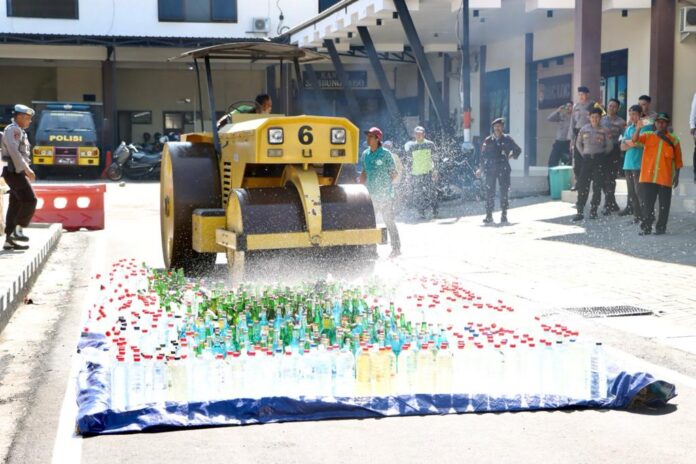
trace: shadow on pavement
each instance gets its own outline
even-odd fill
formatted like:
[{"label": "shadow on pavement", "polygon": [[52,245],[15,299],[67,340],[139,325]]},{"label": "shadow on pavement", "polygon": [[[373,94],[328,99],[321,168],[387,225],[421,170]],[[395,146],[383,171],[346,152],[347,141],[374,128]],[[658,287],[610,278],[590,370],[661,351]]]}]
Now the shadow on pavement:
[{"label": "shadow on pavement", "polygon": [[674,413],[678,411],[678,404],[668,403],[666,405],[659,407],[650,407],[645,405],[629,409],[627,412],[634,414],[644,415],[651,416],[662,416]]},{"label": "shadow on pavement", "polygon": [[[439,203],[439,213],[437,218],[433,218],[432,213],[427,211],[424,219],[420,217],[415,207],[408,205],[402,205],[400,210],[397,213],[397,222],[409,224],[417,224],[435,221],[440,225],[451,225],[457,223],[460,218],[481,216],[482,220],[485,215],[485,201],[472,201],[452,200]],[[510,203],[510,209],[534,205],[544,203],[549,201],[549,197],[545,196],[530,196],[532,197],[511,198]],[[496,196],[496,203],[494,213],[494,217],[496,224],[499,222],[500,212],[499,200]]]},{"label": "shadow on pavement", "polygon": [[607,216],[600,215],[595,221],[587,218],[578,222],[573,222],[571,215],[540,221],[556,224],[580,227],[586,231],[546,237],[542,240],[555,241],[604,249],[639,258],[677,264],[696,266],[696,248],[694,244],[696,237],[696,218],[693,214],[685,213],[678,213],[670,216],[666,235],[660,235],[638,236],[639,226],[633,223],[631,217]]}]

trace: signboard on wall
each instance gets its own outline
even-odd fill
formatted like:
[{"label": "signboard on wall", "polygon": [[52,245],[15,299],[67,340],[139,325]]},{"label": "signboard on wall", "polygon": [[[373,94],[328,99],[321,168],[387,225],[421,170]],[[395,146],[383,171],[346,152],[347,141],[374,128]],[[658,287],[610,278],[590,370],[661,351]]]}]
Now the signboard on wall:
[{"label": "signboard on wall", "polygon": [[[315,71],[320,89],[341,89],[342,85],[337,75],[336,71]],[[352,88],[367,88],[367,71],[347,71],[349,81]],[[303,72],[304,86],[307,90],[313,88],[307,72]]]},{"label": "signboard on wall", "polygon": [[556,76],[540,79],[538,86],[538,109],[554,109],[564,104],[572,101],[572,74]]}]

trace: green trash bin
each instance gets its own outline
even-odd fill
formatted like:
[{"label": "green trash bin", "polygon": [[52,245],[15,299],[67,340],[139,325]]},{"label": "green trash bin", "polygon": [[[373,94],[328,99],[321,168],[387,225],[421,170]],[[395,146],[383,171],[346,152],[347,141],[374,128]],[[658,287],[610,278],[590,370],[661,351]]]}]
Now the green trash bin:
[{"label": "green trash bin", "polygon": [[572,166],[557,166],[549,169],[549,181],[551,198],[557,200],[561,199],[562,190],[569,190],[571,187],[571,183],[573,172]]}]

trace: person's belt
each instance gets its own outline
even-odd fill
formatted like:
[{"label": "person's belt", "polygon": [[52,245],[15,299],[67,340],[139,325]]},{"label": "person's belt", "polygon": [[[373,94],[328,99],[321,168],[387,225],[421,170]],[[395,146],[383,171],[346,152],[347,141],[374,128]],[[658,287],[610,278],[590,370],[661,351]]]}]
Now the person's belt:
[{"label": "person's belt", "polygon": [[603,152],[599,152],[601,153],[583,154],[582,155],[583,157],[592,159],[602,157],[607,155]]}]

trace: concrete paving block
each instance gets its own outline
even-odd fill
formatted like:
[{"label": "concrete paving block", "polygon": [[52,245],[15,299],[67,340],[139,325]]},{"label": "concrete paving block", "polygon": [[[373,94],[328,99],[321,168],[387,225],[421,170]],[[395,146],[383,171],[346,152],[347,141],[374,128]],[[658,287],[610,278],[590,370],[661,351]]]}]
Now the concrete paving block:
[{"label": "concrete paving block", "polygon": [[0,332],[4,329],[14,312],[28,292],[46,260],[58,242],[62,232],[62,226],[58,224],[51,224],[46,226],[34,226],[24,229],[26,234],[30,237],[30,246],[29,250],[19,252],[15,251],[0,251]]}]

